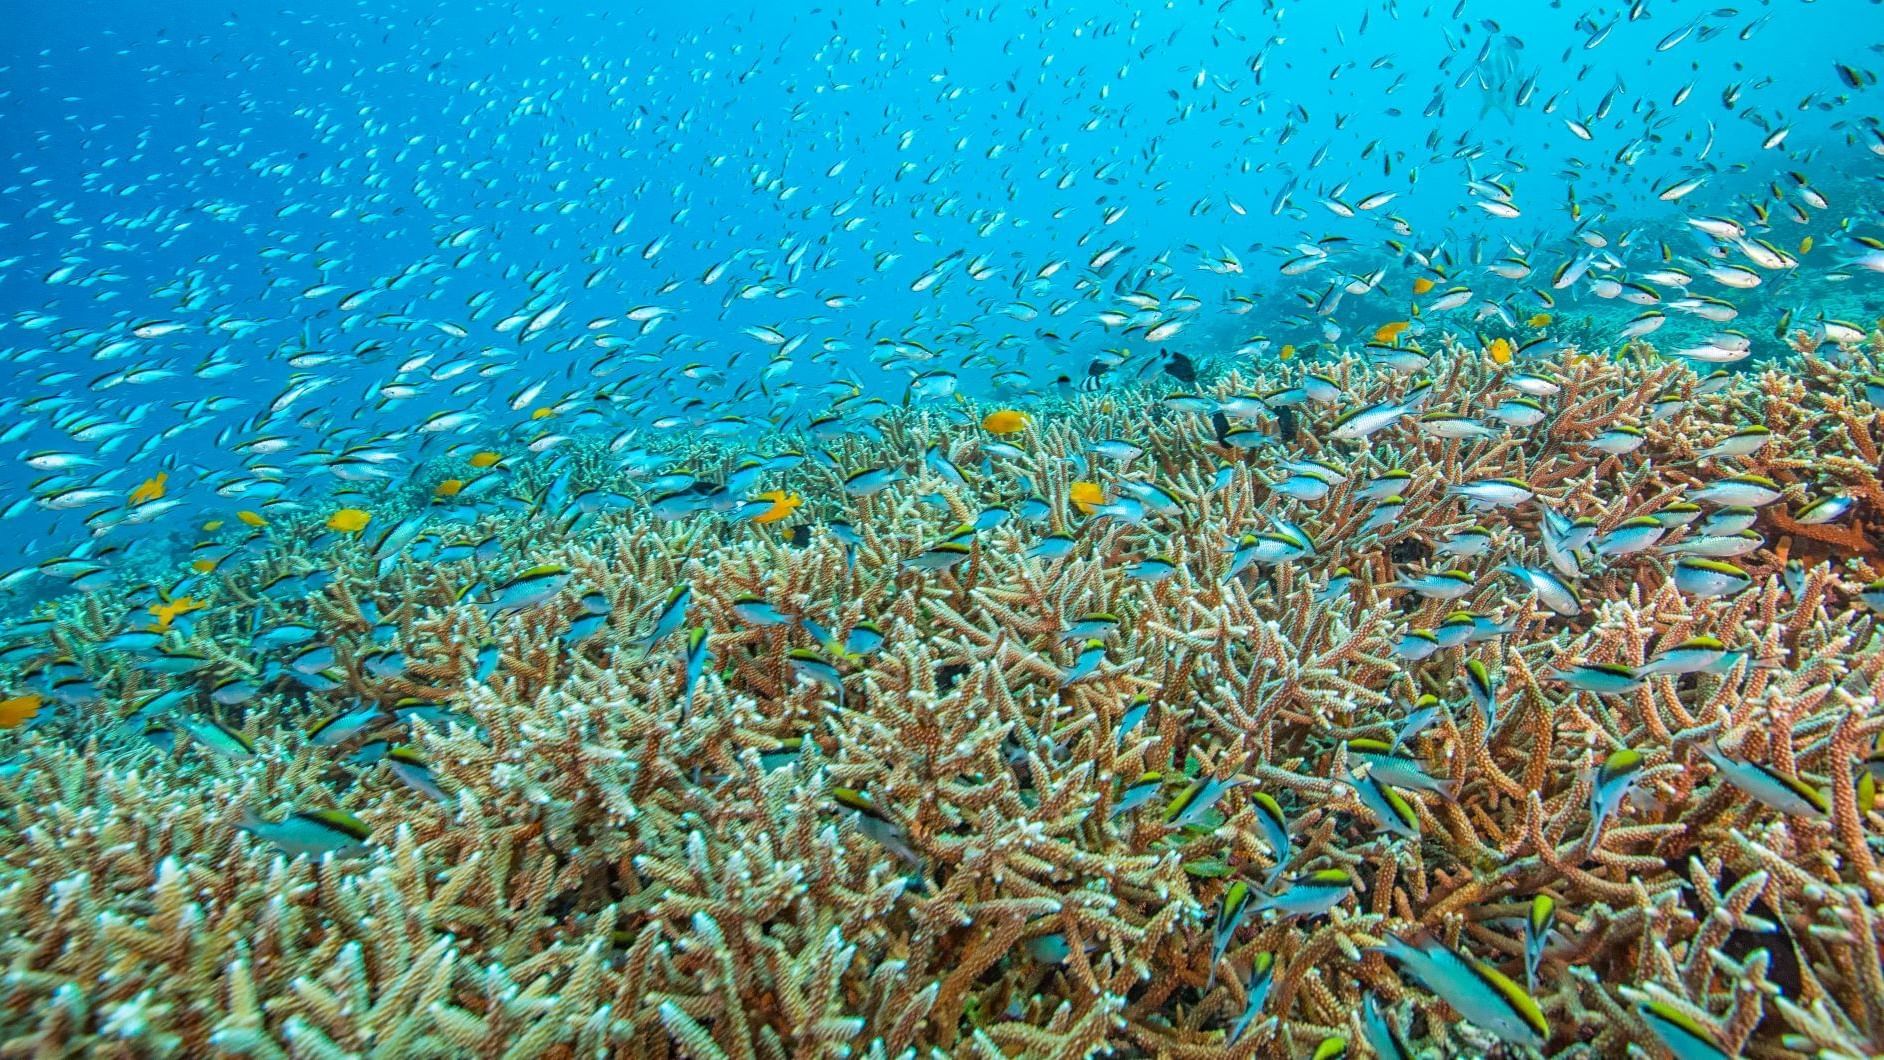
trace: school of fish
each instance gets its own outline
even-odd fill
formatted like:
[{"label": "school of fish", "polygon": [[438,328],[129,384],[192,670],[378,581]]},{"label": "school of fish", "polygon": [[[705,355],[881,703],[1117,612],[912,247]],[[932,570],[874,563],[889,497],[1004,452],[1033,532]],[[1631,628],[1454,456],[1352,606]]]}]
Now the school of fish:
[{"label": "school of fish", "polygon": [[0,108],[15,173],[0,191],[0,519],[0,988],[0,1051],[32,1055],[505,1056],[1743,1056],[1864,1060],[1884,1050],[1884,146],[1874,41],[1846,39],[1874,4],[1594,2],[1579,14],[1376,1],[1301,12],[1267,0],[1148,9],[1077,4],[647,16],[492,5],[349,8],[355,23],[182,12],[5,54]]}]

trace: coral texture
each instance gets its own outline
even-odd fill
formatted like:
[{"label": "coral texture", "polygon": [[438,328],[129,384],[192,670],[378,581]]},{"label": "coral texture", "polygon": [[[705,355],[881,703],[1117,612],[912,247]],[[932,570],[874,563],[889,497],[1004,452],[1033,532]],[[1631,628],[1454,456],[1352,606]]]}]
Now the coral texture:
[{"label": "coral texture", "polygon": [[[1731,1056],[1862,1057],[1884,1051],[1884,829],[1864,763],[1884,735],[1884,641],[1861,589],[1884,575],[1878,442],[1884,423],[1861,383],[1879,370],[1875,343],[1712,381],[1646,350],[1564,357],[1542,423],[1483,439],[1434,437],[1416,412],[1362,444],[1333,437],[1337,413],[1406,394],[1408,381],[1354,358],[1316,366],[1341,388],[1340,404],[1298,408],[1296,436],[1252,448],[1221,444],[1209,421],[1136,389],[1032,407],[1015,456],[984,453],[983,408],[897,410],[778,477],[805,505],[778,526],[704,514],[666,521],[641,500],[570,514],[546,494],[638,497],[615,452],[581,443],[505,460],[500,503],[432,503],[433,482],[384,501],[368,531],[309,540],[321,524],[219,530],[236,550],[191,583],[198,609],[165,622],[160,646],[132,652],[106,644],[152,618],[136,597],[71,596],[10,638],[9,688],[60,677],[43,717],[0,736],[0,1051],[7,1055],[500,1056],[1305,1056],[1330,1034],[1360,1041],[1365,996],[1424,1055],[1471,1055],[1499,1042],[1376,948],[1426,933],[1524,983],[1525,915],[1540,894],[1558,911],[1530,992],[1548,1023],[1548,1054],[1661,1053],[1646,1007],[1685,1014]],[[1594,520],[1597,539],[1730,473],[1767,475],[1785,496],[1759,509],[1744,590],[1707,597],[1676,585],[1677,551],[1619,551],[1578,568],[1579,614],[1557,615],[1499,564],[1544,570],[1543,510]],[[372,829],[363,852],[291,857],[239,828],[246,807],[266,818],[339,807]],[[1364,797],[1372,776],[1350,740],[1393,741],[1424,694],[1441,708],[1397,750],[1446,785],[1396,789],[1412,817],[1397,829]],[[1428,410],[1481,411],[1516,392],[1481,350],[1452,343],[1434,353]],[[1259,911],[1223,926],[1218,909],[1239,881],[1265,897],[1326,868],[1346,871],[1353,890],[1322,915]],[[1224,577],[1240,537],[1282,517],[1313,551]],[[1037,494],[1045,517],[989,520],[950,566],[906,564],[956,527]],[[1395,643],[1464,609],[1503,628],[1414,659]],[[1592,785],[1607,756],[1627,748],[1642,765],[1605,827],[1593,830]],[[321,690],[301,680],[270,632],[291,625],[335,649]],[[741,451],[679,435],[654,444],[708,479],[733,473]],[[1750,791],[1753,767],[1824,793],[1824,813],[1787,812]],[[1692,673],[1651,666],[1669,647],[1705,636],[1743,654]],[[1214,399],[1297,383],[1302,370],[1276,363],[1209,382]],[[1534,500],[1472,512],[1450,486],[1519,478]],[[536,564],[566,575],[544,599],[498,608],[495,589]],[[1326,497],[1299,501],[1269,488],[1309,458],[1334,465]],[[1141,511],[1068,502],[1080,480],[1117,497],[1150,483],[1169,497]],[[1369,530],[1371,477],[1404,469],[1400,514]],[[1429,599],[1394,584],[1457,565],[1469,572],[1462,597]],[[430,770],[444,801],[401,781],[379,740],[400,743]],[[364,704],[384,710],[336,745],[306,735],[311,725]],[[1703,450],[1751,424],[1775,436],[1753,456],[1704,458]],[[866,497],[845,493],[844,476],[864,468],[903,468],[910,476]],[[1262,1009],[1232,1043],[1259,954],[1274,958]],[[1843,520],[1801,523],[1801,503],[1834,492],[1858,502]],[[1564,678],[1580,664],[1621,664],[1633,679],[1620,691]],[[216,753],[197,735],[212,716],[253,742],[253,752]],[[1434,548],[1481,522],[1491,547],[1455,564]],[[1617,454],[1583,444],[1619,424],[1644,431],[1642,448]],[[673,589],[685,585],[678,628],[648,643]],[[405,516],[424,531],[393,548],[374,534]],[[1196,815],[1171,804],[1196,781],[1217,800]],[[443,545],[495,536],[501,548],[441,559]],[[1064,559],[1026,554],[1056,531],[1075,539]],[[1474,706],[1469,661],[1489,677],[1495,708]],[[1260,796],[1282,811],[1290,841],[1278,852]],[[333,579],[299,594],[269,588],[312,571]],[[1144,449],[1126,460],[1089,452],[1104,438]],[[1661,548],[1698,538],[1698,525],[1670,521]],[[1117,620],[1092,636],[1066,633],[1095,612]],[[1155,581],[1132,565],[1156,554],[1175,568]],[[181,687],[192,694],[154,714],[148,697]],[[1075,671],[1093,639],[1104,648],[1089,674]],[[790,620],[754,621],[753,596]],[[868,620],[882,643],[849,640]],[[1152,797],[1117,812],[1141,782]],[[1343,566],[1353,587],[1324,592]]]}]

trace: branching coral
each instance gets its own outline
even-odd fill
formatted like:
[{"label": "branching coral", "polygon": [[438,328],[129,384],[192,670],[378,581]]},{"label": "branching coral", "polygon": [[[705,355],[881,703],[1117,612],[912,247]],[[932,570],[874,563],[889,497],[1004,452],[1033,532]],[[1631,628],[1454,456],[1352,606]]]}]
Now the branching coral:
[{"label": "branching coral", "polygon": [[[311,551],[282,531],[267,552],[225,558],[201,589],[209,606],[139,653],[102,646],[145,618],[96,596],[22,635],[25,683],[56,669],[85,681],[52,722],[13,734],[0,875],[0,1032],[10,1053],[494,1056],[869,1056],[1304,1055],[1326,1034],[1359,1037],[1360,999],[1371,992],[1427,1050],[1459,1055],[1491,1040],[1373,948],[1423,932],[1523,979],[1525,908],[1541,893],[1560,911],[1535,989],[1554,1052],[1659,1049],[1643,1006],[1676,1010],[1733,1053],[1861,1056],[1884,1048],[1881,817],[1857,796],[1856,777],[1884,726],[1884,644],[1856,589],[1877,575],[1879,413],[1853,389],[1854,366],[1813,358],[1703,394],[1685,367],[1578,355],[1562,366],[1548,424],[1477,442],[1395,428],[1364,448],[1335,439],[1308,414],[1293,448],[1231,453],[1203,421],[1131,392],[1038,411],[1018,460],[978,454],[972,420],[916,409],[828,447],[839,470],[804,463],[789,481],[808,498],[802,548],[771,527],[661,518],[638,503],[573,519],[531,502],[438,535],[497,538],[489,553],[436,563],[359,538]],[[1556,616],[1492,570],[1500,560],[1542,567],[1540,503],[1609,531],[1716,477],[1698,452],[1749,423],[1771,427],[1776,440],[1737,465],[1786,485],[1791,502],[1835,488],[1859,501],[1846,522],[1803,525],[1775,504],[1760,515],[1773,547],[1744,558],[1752,587],[1716,600],[1679,591],[1670,554],[1632,551],[1580,570],[1581,615]],[[347,809],[372,828],[363,856],[289,859],[236,829],[241,809]],[[1217,911],[1230,887],[1338,867],[1354,892],[1322,917],[1254,916],[1230,928],[1213,963]],[[1393,740],[1426,694],[1438,708],[1403,747],[1439,783],[1404,795],[1417,832],[1401,836],[1361,792],[1369,770],[1352,740]],[[1432,600],[1394,586],[1449,536],[1484,519],[1498,528],[1463,598]],[[1577,691],[1557,675],[1580,661],[1643,667],[1676,644],[1708,635],[1745,654],[1716,667],[1653,673],[1620,691]],[[569,480],[626,497],[637,488],[604,451],[574,443],[514,471],[513,495],[538,499]],[[1496,369],[1456,344],[1437,357],[1430,408],[1478,412],[1510,393]],[[1731,782],[1710,754],[1759,765],[1828,793],[1823,815],[1784,813]],[[145,724],[212,715],[256,741],[253,754],[211,755],[195,736],[154,751],[138,735]],[[1308,533],[1313,554],[1224,578],[1240,534],[1274,529],[1277,516]],[[1042,521],[992,520],[948,571],[903,564],[958,524],[1039,496]],[[1496,628],[1418,661],[1396,653],[1396,637],[1466,609]],[[1630,793],[1598,836],[1591,815],[1596,768],[1623,748],[1643,756]],[[1280,460],[1311,458],[1342,469],[1323,500],[1299,505],[1268,489]],[[1154,484],[1176,509],[1083,513],[1067,501],[1073,481],[1099,481],[1111,498]],[[1491,514],[1466,509],[1450,485],[1519,477],[1541,500]],[[494,606],[490,590],[534,563],[567,572],[560,590],[514,609]],[[304,672],[251,633],[300,623],[335,653]],[[1365,533],[1367,480],[1393,467],[1408,472],[1399,520]],[[1359,405],[1406,386],[1355,360],[1324,367]],[[1259,953],[1275,958],[1264,1016],[1229,1044]],[[395,739],[425,763],[447,801],[414,792],[380,757]],[[383,710],[335,747],[304,735],[310,724],[361,704]],[[840,470],[911,469],[912,480],[873,496],[846,496]],[[1581,444],[1618,423],[1645,429],[1639,453],[1610,455]],[[1075,676],[1082,620],[1112,614],[1092,672]],[[725,474],[739,454],[684,441],[689,466]],[[1143,455],[1073,464],[1101,438],[1131,439]],[[1214,384],[1222,396],[1284,381],[1245,369]],[[1167,805],[1194,784],[1217,800],[1192,820]],[[678,585],[690,586],[680,629],[652,639]],[[1027,555],[1044,532],[1076,537],[1064,559]],[[1497,702],[1475,707],[1466,662],[1481,663]],[[933,448],[964,470],[959,484],[916,462]],[[1160,581],[1128,572],[1152,554],[1174,564]],[[209,697],[219,679],[254,680],[253,695]],[[707,631],[696,673],[681,642],[690,627]],[[1325,591],[1341,565],[1356,576],[1346,593]],[[607,620],[584,640],[568,630],[595,613]],[[276,579],[332,575],[285,595]],[[755,596],[790,620],[753,619]],[[149,694],[189,693],[153,714]]]}]

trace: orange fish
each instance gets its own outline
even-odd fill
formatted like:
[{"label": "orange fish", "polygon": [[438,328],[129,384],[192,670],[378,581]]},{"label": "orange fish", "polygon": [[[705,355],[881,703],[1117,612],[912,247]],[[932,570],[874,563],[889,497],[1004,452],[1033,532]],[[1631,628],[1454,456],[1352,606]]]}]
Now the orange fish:
[{"label": "orange fish", "polygon": [[777,490],[760,494],[754,499],[770,501],[772,506],[750,520],[759,524],[768,524],[780,521],[790,516],[793,511],[803,505],[803,498],[795,492]]},{"label": "orange fish", "polygon": [[37,713],[43,701],[41,696],[31,693],[0,701],[0,729],[11,729],[33,718]]},{"label": "orange fish", "polygon": [[1373,338],[1376,343],[1391,344],[1410,327],[1410,321],[1394,321],[1382,325],[1375,330]]},{"label": "orange fish", "polygon": [[353,508],[343,508],[334,512],[326,522],[327,528],[338,532],[357,533],[364,529],[372,517],[369,512]]},{"label": "orange fish", "polygon": [[991,412],[981,420],[981,427],[994,434],[1014,434],[1025,430],[1030,424],[1030,418],[1026,413],[1011,409],[1004,409]]},{"label": "orange fish", "polygon": [[146,480],[131,491],[129,495],[129,505],[136,506],[165,497],[165,486],[168,476],[167,472],[159,472],[155,477]]},{"label": "orange fish", "polygon": [[464,487],[465,481],[458,479],[446,479],[439,483],[434,492],[435,497],[442,498],[449,498],[457,496]]},{"label": "orange fish", "polygon": [[182,596],[175,599],[152,605],[147,609],[158,621],[151,627],[158,632],[168,631],[175,619],[181,615],[204,609],[208,605],[189,596]]},{"label": "orange fish", "polygon": [[1511,343],[1506,339],[1501,337],[1493,340],[1487,348],[1488,355],[1494,364],[1503,365],[1510,363],[1513,355],[1513,349]]},{"label": "orange fish", "polygon": [[1106,504],[1107,500],[1103,488],[1097,483],[1085,481],[1074,481],[1069,490],[1069,499],[1082,513],[1090,515],[1101,505]]},{"label": "orange fish", "polygon": [[474,453],[469,459],[470,466],[480,469],[488,468],[496,464],[502,459],[501,454],[488,450]]},{"label": "orange fish", "polygon": [[1431,291],[1436,285],[1435,281],[1426,277],[1418,277],[1413,281],[1412,288],[1413,293],[1417,295],[1422,295]]}]

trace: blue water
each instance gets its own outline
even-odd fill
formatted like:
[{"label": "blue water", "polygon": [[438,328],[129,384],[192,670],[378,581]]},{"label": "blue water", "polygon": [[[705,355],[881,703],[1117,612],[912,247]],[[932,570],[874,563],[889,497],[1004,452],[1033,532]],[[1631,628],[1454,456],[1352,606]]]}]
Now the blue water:
[{"label": "blue water", "polygon": [[[1853,235],[1876,234],[1877,133],[1876,4],[1854,0],[1741,5],[1659,1],[1645,4],[1126,4],[556,5],[303,5],[284,11],[98,3],[14,6],[0,49],[0,135],[11,174],[0,187],[0,442],[9,589],[40,596],[60,586],[29,566],[55,556],[193,543],[199,524],[272,499],[327,509],[334,489],[387,489],[444,449],[529,441],[545,433],[671,439],[678,431],[747,435],[805,424],[853,383],[895,405],[917,371],[950,370],[965,394],[989,394],[997,370],[1025,372],[1007,400],[1047,399],[1103,350],[1179,350],[1219,366],[1293,345],[1328,355],[1409,312],[1409,285],[1431,262],[1500,316],[1447,318],[1466,335],[1515,335],[1549,290],[1553,312],[1624,322],[1639,310],[1548,279],[1603,239],[1622,279],[1713,246],[1687,219],[1770,208],[1768,240],[1789,252],[1814,237],[1799,266],[1750,293],[1700,279],[1691,290],[1734,301],[1760,355],[1779,317],[1876,310],[1876,274],[1850,268]],[[1200,302],[1162,342],[1095,321],[1133,290]],[[130,490],[161,471],[177,507],[143,523],[120,522]],[[1380,285],[1323,317],[1306,310],[1336,282],[1382,270]],[[387,457],[363,482],[335,475],[333,457],[357,446]],[[1330,238],[1331,262],[1303,276],[1278,271],[1305,246]],[[1492,216],[1471,180],[1509,187],[1519,217]],[[794,345],[761,391],[758,375],[782,350],[745,330],[763,325]],[[1392,202],[1345,217],[1323,204],[1390,192]],[[1830,201],[1796,222],[1796,174]],[[1483,266],[1515,252],[1534,274],[1511,283]],[[46,450],[89,461],[48,473],[26,463]],[[1675,315],[1659,340],[1716,329]],[[471,413],[450,430],[412,432],[428,416]],[[1672,202],[1657,193],[1689,175],[1706,183]],[[99,493],[68,509],[47,502],[71,487]],[[527,321],[560,304],[561,315],[526,337]],[[1233,254],[1240,273],[1204,267]]]}]

